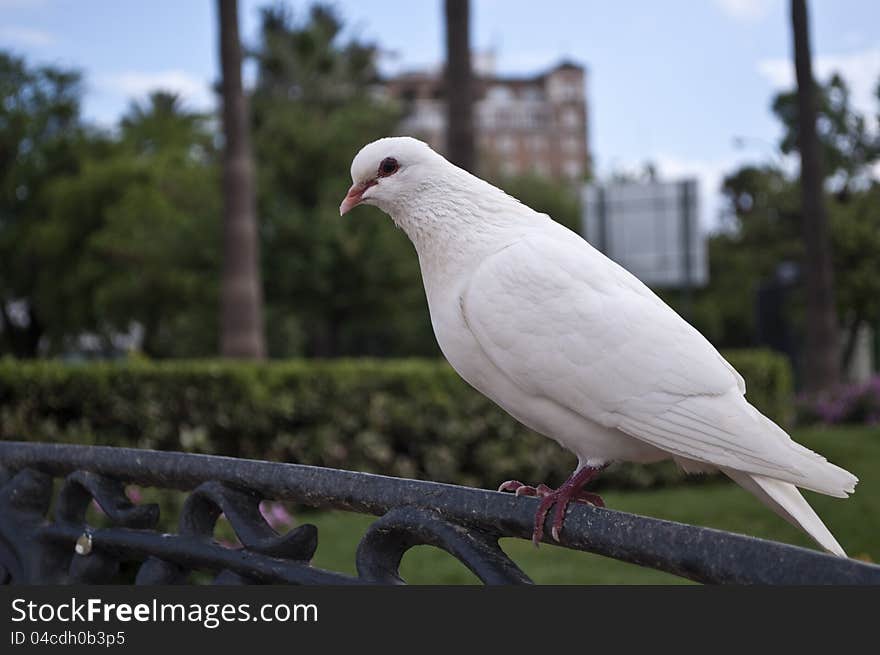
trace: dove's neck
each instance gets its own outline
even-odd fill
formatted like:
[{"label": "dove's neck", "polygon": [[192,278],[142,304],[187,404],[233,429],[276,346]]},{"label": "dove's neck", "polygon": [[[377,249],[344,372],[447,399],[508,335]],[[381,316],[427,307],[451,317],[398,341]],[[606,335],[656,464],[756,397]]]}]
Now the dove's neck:
[{"label": "dove's neck", "polygon": [[459,169],[455,169],[449,173],[432,178],[420,184],[412,195],[398,199],[394,206],[386,208],[395,223],[404,230],[416,248],[424,275],[442,275],[448,272],[461,272],[479,263],[485,257],[518,238],[540,218],[538,214],[497,188]]}]

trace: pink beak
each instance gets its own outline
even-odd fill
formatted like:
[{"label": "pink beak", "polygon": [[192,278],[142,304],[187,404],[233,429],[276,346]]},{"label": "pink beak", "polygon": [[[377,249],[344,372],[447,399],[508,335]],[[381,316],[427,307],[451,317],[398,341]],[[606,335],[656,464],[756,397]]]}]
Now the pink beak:
[{"label": "pink beak", "polygon": [[340,216],[344,215],[363,201],[362,197],[365,191],[376,183],[375,181],[365,183],[353,184],[342,202],[340,206]]}]

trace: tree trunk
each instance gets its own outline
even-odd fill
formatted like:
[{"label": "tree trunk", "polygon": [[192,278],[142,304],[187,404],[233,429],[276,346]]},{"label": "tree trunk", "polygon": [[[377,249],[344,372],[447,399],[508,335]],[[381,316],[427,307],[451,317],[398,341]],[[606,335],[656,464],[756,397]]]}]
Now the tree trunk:
[{"label": "tree trunk", "polygon": [[834,386],[839,382],[840,368],[837,319],[834,295],[834,284],[828,218],[823,195],[824,174],[816,128],[816,87],[812,72],[807,10],[805,0],[792,0],[792,20],[798,103],[798,144],[801,160],[802,229],[805,245],[806,339],[804,361],[805,386],[808,391],[817,391]]},{"label": "tree trunk", "polygon": [[445,0],[446,44],[446,69],[445,74],[447,105],[447,155],[450,161],[467,170],[474,171],[475,161],[473,114],[473,102],[474,88],[472,76],[469,25],[469,0]]},{"label": "tree trunk", "polygon": [[223,357],[260,358],[265,357],[262,309],[262,294],[259,269],[259,238],[256,211],[254,167],[250,141],[247,102],[243,91],[241,74],[242,56],[238,27],[237,0],[218,0],[220,28],[220,50],[222,74],[223,126],[225,142],[223,168],[224,201],[223,228],[223,266],[221,292],[220,348]]}]

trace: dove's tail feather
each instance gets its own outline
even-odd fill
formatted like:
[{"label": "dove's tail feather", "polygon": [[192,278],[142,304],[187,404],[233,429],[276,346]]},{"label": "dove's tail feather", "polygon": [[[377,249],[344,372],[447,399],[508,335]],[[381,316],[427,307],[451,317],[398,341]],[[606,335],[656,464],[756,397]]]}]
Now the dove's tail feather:
[{"label": "dove's tail feather", "polygon": [[858,482],[858,478],[848,471],[826,460],[826,458],[796,442],[779,426],[752,406],[748,406],[755,418],[771,433],[775,433],[780,443],[785,443],[789,456],[793,455],[798,461],[796,466],[805,476],[788,480],[798,487],[839,498],[847,498],[849,494],[853,493]]},{"label": "dove's tail feather", "polygon": [[793,484],[754,474],[725,468],[721,470],[738,484],[752,493],[784,519],[808,533],[823,549],[837,556],[846,557],[846,553],[822,521]]}]

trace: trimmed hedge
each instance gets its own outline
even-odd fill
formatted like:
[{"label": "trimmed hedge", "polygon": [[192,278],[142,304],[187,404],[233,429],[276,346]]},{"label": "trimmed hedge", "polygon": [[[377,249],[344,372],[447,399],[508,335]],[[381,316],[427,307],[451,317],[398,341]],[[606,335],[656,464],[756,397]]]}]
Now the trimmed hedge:
[{"label": "trimmed hedge", "polygon": [[[576,460],[552,441],[530,432],[461,380],[446,363],[430,360],[367,360],[281,361],[257,364],[222,361],[182,361],[67,364],[54,361],[23,362],[0,360],[0,438],[110,445],[219,454],[251,458],[293,462],[488,487],[510,478],[559,483],[571,472]],[[784,358],[757,350],[726,353],[749,383],[749,399],[774,419],[786,420],[792,380]],[[620,465],[604,474],[604,486],[641,487],[679,480],[682,476],[672,464],[647,467]]]}]

